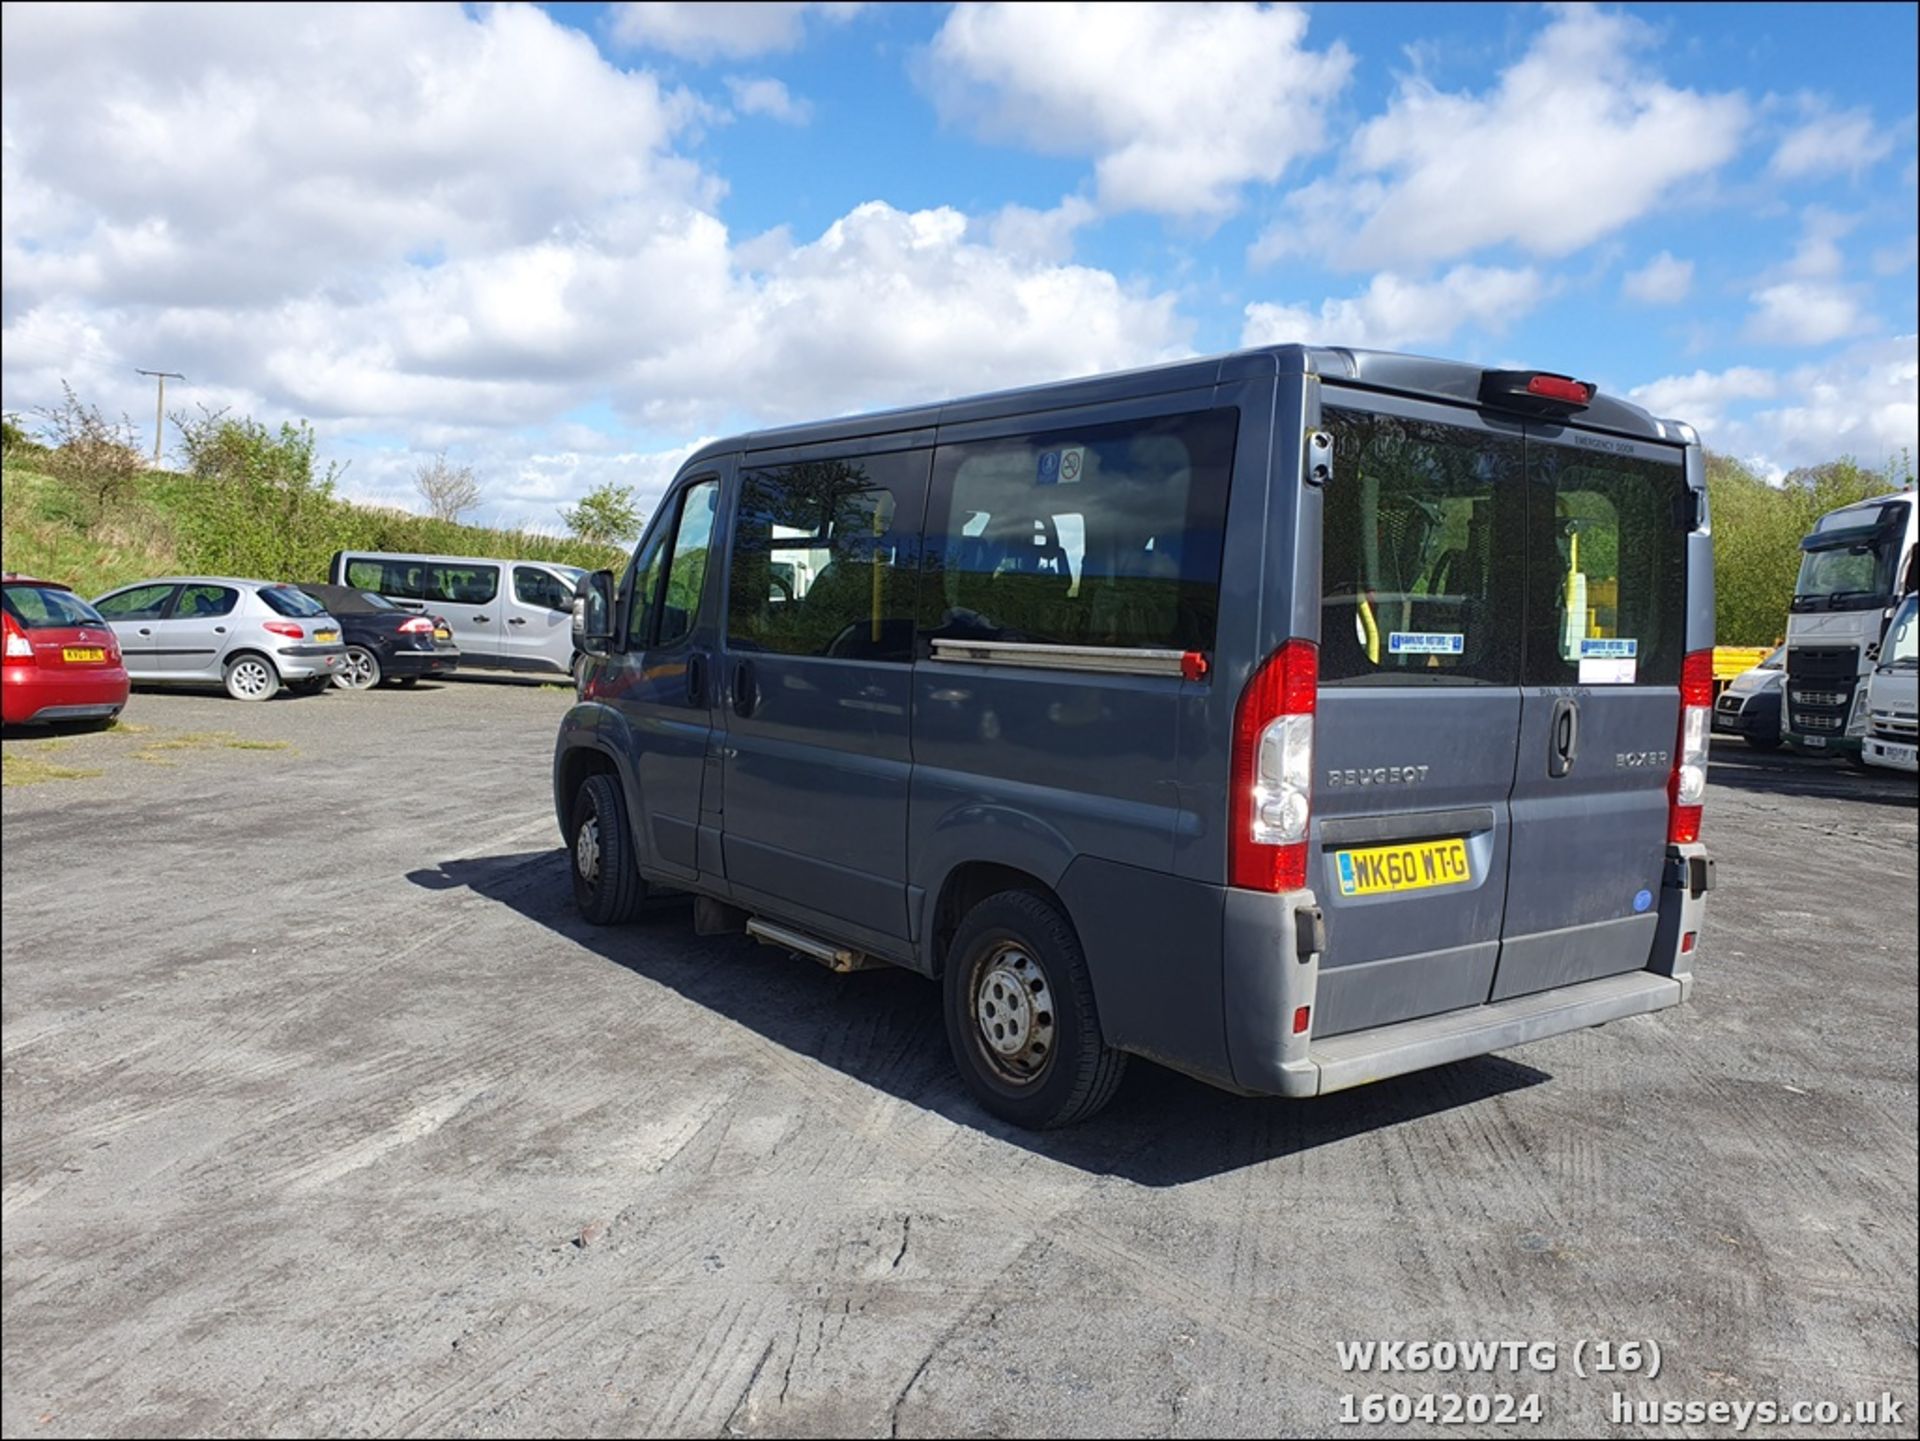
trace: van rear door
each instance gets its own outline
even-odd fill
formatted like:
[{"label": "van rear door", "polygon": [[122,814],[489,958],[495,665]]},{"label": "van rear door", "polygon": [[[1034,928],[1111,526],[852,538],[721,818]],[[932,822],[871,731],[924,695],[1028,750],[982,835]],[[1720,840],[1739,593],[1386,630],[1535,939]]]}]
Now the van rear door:
[{"label": "van rear door", "polygon": [[1686,538],[1692,523],[1681,449],[1536,423],[1527,427],[1526,638],[1523,663],[1524,699],[1512,799],[1513,840],[1501,958],[1489,999],[1498,1000],[1641,968],[1647,965],[1655,933],[1668,826],[1668,784],[1677,736],[1687,613]]},{"label": "van rear door", "polygon": [[1328,921],[1312,1027],[1322,1037],[1483,1003],[1494,981],[1509,887],[1510,803],[1522,718],[1521,676],[1526,532],[1526,450],[1522,426],[1465,409],[1329,388],[1324,389],[1321,426],[1335,437],[1334,479],[1322,493],[1322,600],[1312,881]]}]

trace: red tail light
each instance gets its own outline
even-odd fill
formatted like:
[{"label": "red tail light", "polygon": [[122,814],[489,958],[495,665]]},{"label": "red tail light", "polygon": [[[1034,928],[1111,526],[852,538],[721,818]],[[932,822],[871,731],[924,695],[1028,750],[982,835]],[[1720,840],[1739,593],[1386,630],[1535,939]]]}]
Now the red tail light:
[{"label": "red tail light", "polygon": [[286,621],[268,621],[263,623],[263,629],[271,633],[293,639],[303,639],[305,634],[303,628],[296,624]]},{"label": "red tail light", "polygon": [[1682,665],[1680,720],[1669,787],[1669,843],[1684,844],[1697,841],[1701,831],[1711,721],[1713,666],[1710,649],[1687,654]]},{"label": "red tail light", "polygon": [[29,664],[34,662],[35,654],[30,641],[11,615],[0,612],[0,621],[4,621],[4,660],[6,664]]},{"label": "red tail light", "polygon": [[1249,680],[1237,705],[1231,768],[1229,883],[1235,887],[1271,892],[1302,888],[1306,884],[1313,745],[1313,722],[1317,693],[1317,648],[1310,642],[1292,639],[1268,658]]},{"label": "red tail light", "polygon": [[409,634],[430,634],[435,630],[434,622],[424,617],[413,617],[401,623],[399,627],[399,632]]}]

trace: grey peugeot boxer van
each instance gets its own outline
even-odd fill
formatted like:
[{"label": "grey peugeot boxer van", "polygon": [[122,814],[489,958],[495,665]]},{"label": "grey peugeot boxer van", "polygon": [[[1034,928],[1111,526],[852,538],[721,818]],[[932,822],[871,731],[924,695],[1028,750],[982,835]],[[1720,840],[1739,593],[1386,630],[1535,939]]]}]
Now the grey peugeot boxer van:
[{"label": "grey peugeot boxer van", "polygon": [[692,892],[700,930],[738,929],[841,970],[889,962],[938,979],[959,1074],[984,1107],[1024,1127],[1060,1126],[1096,1112],[1137,1055],[1241,1093],[1312,1096],[1672,1005],[1686,999],[1711,866],[1699,838],[1710,716],[1713,572],[1701,450],[1694,432],[1567,377],[1360,351],[1284,346],[721,440],[682,467],[618,586],[607,571],[583,579],[575,627],[589,671],[557,738],[553,786],[579,906],[592,922],[619,923],[659,891]]}]

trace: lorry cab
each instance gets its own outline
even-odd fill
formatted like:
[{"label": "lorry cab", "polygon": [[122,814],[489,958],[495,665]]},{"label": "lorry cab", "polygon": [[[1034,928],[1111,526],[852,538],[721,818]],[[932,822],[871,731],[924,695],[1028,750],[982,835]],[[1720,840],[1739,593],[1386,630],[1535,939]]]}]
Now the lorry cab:
[{"label": "lorry cab", "polygon": [[1862,747],[1866,764],[1913,773],[1920,769],[1920,660],[1920,595],[1909,592],[1895,613],[1877,655],[1875,668],[1868,678],[1866,696],[1870,724]]},{"label": "lorry cab", "polygon": [[1801,543],[1802,559],[1788,621],[1788,654],[1782,736],[1796,749],[1810,754],[1840,756],[1859,764],[1868,727],[1867,682],[1879,645],[1900,596],[1913,588],[1917,532],[1920,523],[1911,491],[1885,495],[1824,514]]},{"label": "lorry cab", "polygon": [[1065,1125],[1106,1103],[1129,1055],[1145,1057],[1240,1093],[1310,1096],[1677,1003],[1687,994],[1710,863],[1698,840],[1711,700],[1712,568],[1701,453],[1694,433],[1571,379],[1372,352],[1284,347],[718,441],[685,464],[619,582],[603,571],[583,580],[575,630],[589,668],[555,748],[555,800],[581,909],[596,922],[626,919],[656,887],[694,892],[701,929],[739,929],[842,970],[890,962],[938,979],[959,1074],[984,1106],[1023,1126]]}]

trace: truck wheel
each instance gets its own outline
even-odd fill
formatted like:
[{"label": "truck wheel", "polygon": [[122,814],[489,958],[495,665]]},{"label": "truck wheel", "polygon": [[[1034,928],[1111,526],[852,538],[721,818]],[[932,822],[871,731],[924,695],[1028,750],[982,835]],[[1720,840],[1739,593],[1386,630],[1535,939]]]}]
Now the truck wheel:
[{"label": "truck wheel", "polygon": [[964,918],[946,956],[943,982],[947,1035],[963,1084],[986,1109],[1016,1125],[1037,1131],[1084,1121],[1109,1103],[1124,1074],[1126,1056],[1106,1045],[1097,1015],[1084,953],[1069,921],[1055,905],[1030,891],[1004,891],[979,902]]},{"label": "truck wheel", "polygon": [[645,885],[637,870],[624,801],[616,777],[603,773],[590,776],[576,793],[568,839],[575,901],[582,915],[592,924],[604,926],[625,923],[633,918],[645,896]]}]

